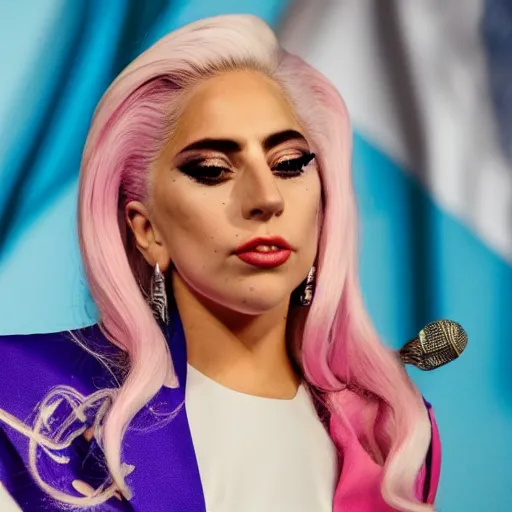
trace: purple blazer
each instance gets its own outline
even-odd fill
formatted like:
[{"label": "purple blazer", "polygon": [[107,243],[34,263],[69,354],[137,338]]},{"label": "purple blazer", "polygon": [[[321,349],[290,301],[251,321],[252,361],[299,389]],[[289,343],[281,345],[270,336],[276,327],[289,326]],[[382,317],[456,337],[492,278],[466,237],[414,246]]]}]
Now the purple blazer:
[{"label": "purple blazer", "polygon": [[[115,497],[93,509],[101,512],[120,511],[151,512],[205,512],[205,500],[185,407],[185,386],[175,389],[163,387],[139,413],[126,433],[123,443],[122,460],[134,468],[126,480],[134,495],[129,502]],[[100,363],[71,340],[69,332],[49,334],[0,336],[0,408],[31,425],[34,419],[34,409],[53,386],[67,385],[86,395],[106,387],[113,387],[113,378]],[[331,425],[331,432],[336,443],[344,453],[339,485],[334,498],[334,510],[357,510],[361,512],[386,512],[391,509],[383,503],[378,489],[379,469],[358,449],[353,432],[340,425]],[[65,508],[47,496],[35,483],[28,470],[28,439],[0,421],[0,480],[24,511],[61,510]],[[77,479],[96,488],[102,484],[107,474],[100,449],[94,439],[90,442],[80,435],[63,454],[70,460],[63,464],[56,463],[40,448],[37,453],[37,465],[44,480],[61,490],[77,496],[83,496],[70,485]],[[433,420],[433,441],[424,469],[418,479],[418,498],[433,503],[439,477],[440,457],[439,437]],[[184,333],[179,319],[176,315],[165,332],[180,382],[186,383],[187,362]],[[97,325],[74,332],[90,346],[112,356],[120,352],[104,338]],[[56,426],[69,412],[67,404],[60,404],[50,417]],[[158,421],[163,415],[173,413],[178,407],[179,411],[172,421]],[[92,418],[86,418],[85,425],[92,425]]]}]

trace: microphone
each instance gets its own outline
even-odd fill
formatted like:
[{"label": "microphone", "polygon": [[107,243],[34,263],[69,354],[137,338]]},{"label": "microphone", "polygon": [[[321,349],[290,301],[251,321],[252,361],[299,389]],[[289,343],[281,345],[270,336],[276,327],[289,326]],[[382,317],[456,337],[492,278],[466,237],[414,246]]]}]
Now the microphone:
[{"label": "microphone", "polygon": [[403,364],[410,364],[422,370],[430,371],[440,367],[458,358],[467,346],[468,340],[467,334],[460,324],[451,320],[444,319],[430,323],[421,330],[417,337],[407,342],[398,352],[398,354]]}]

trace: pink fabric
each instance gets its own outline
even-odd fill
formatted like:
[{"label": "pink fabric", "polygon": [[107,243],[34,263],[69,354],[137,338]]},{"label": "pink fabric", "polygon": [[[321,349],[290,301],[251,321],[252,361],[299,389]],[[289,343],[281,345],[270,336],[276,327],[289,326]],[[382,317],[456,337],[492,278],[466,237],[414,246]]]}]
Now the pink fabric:
[{"label": "pink fabric", "polygon": [[[333,512],[344,512],[348,510],[352,512],[394,512],[394,509],[385,503],[381,495],[380,488],[382,473],[382,467],[375,462],[361,444],[353,428],[342,420],[338,418],[331,417],[330,427],[332,436],[341,454],[341,468],[339,480],[334,499]],[[441,456],[441,446],[439,432],[432,409],[428,404],[428,409],[432,427],[431,454],[422,468],[418,477],[416,488],[416,496],[419,500],[424,501],[425,483],[428,474],[430,480],[426,503],[434,504],[440,476]]]},{"label": "pink fabric", "polygon": [[431,469],[431,477],[427,503],[434,503],[439,484],[441,469],[441,451],[442,453],[440,435],[433,409],[429,406],[429,414],[432,427],[432,457],[430,471]]},{"label": "pink fabric", "polygon": [[[430,455],[428,463],[428,471],[430,479],[427,496],[426,503],[434,504],[439,483],[441,466],[441,445],[439,432],[433,411],[429,403],[428,406],[428,410],[432,428],[432,434]],[[416,495],[419,499],[423,499],[426,478],[427,476],[427,463],[423,465],[423,466],[418,477],[416,489]]]}]

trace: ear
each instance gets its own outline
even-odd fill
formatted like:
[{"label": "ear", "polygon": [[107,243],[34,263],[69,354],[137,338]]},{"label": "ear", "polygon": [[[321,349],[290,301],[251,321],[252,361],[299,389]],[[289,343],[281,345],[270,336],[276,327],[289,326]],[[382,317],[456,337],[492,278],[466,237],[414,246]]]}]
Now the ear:
[{"label": "ear", "polygon": [[154,224],[145,205],[138,201],[130,201],[125,208],[125,219],[135,238],[137,248],[144,257],[148,264],[155,268],[157,262],[164,273],[168,269],[171,260],[170,255],[163,238]]}]

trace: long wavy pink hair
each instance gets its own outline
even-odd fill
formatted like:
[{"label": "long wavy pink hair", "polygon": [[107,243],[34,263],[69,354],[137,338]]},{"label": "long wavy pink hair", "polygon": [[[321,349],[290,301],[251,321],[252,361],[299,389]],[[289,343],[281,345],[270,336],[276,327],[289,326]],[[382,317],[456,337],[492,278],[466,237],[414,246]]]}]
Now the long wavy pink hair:
[{"label": "long wavy pink hair", "polygon": [[[350,422],[356,415],[365,417],[372,454],[384,467],[381,490],[384,501],[398,510],[418,512],[432,510],[430,505],[421,504],[414,498],[414,485],[430,442],[430,424],[420,395],[393,354],[381,344],[365,311],[357,275],[356,208],[351,179],[351,138],[347,111],[337,91],[327,79],[299,58],[289,54],[280,47],[271,29],[255,16],[218,16],[196,22],[169,34],[131,63],[111,85],[96,110],[84,153],[80,179],[79,210],[80,245],[92,295],[101,313],[101,325],[108,338],[128,354],[129,372],[114,400],[105,422],[102,438],[107,464],[113,480],[126,496],[131,495],[125,484],[120,457],[123,434],[133,417],[164,385],[178,386],[167,344],[146,303],[140,287],[146,285],[149,268],[132,247],[122,214],[126,202],[135,199],[148,203],[151,199],[151,165],[173,132],[173,126],[183,104],[180,99],[185,91],[202,80],[224,71],[246,68],[258,70],[280,84],[307,130],[318,157],[324,196],[324,210],[318,257],[317,292],[309,311],[300,342],[301,363],[307,380],[312,386],[327,392],[327,403],[331,414]],[[362,406],[354,409],[354,395]]]}]

